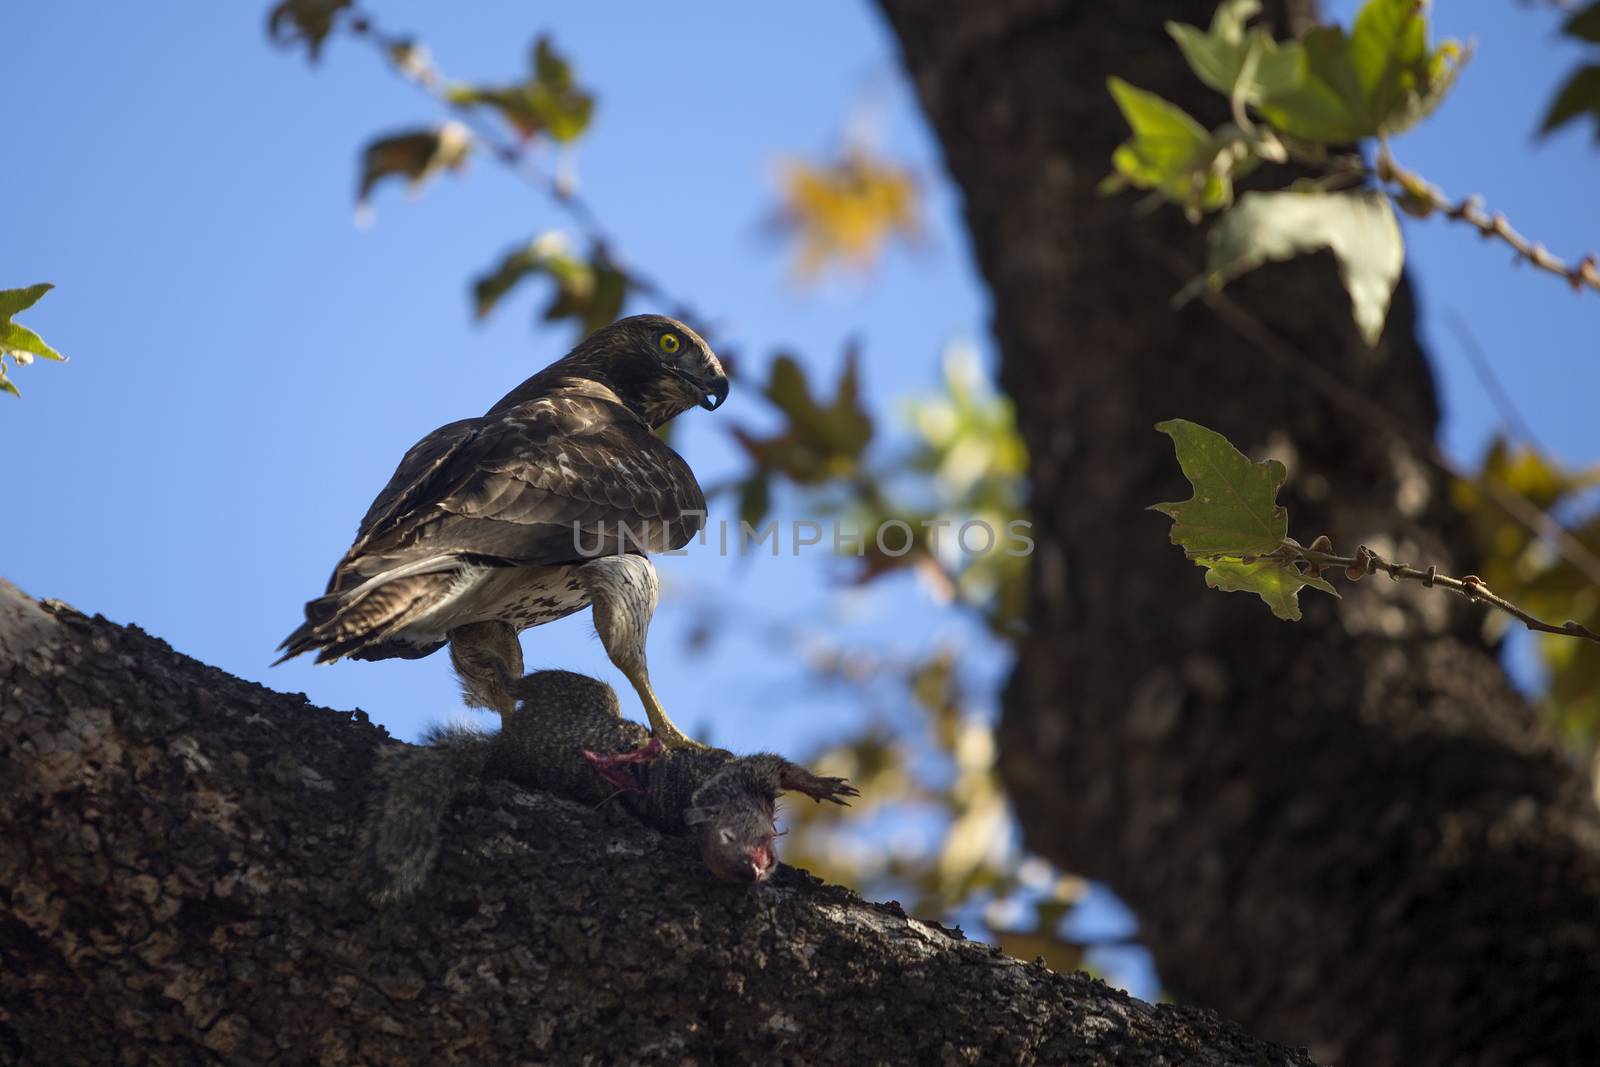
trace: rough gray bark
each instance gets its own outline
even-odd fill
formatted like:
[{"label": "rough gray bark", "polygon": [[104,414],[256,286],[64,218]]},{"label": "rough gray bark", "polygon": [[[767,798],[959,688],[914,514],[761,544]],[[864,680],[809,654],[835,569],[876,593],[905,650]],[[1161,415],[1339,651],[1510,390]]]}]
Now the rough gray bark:
[{"label": "rough gray bark", "polygon": [[0,580],[0,959],[0,1063],[52,1064],[785,1063],[1310,1064],[1304,1056],[1260,1042],[1202,1010],[1143,1004],[1082,975],[1055,975],[785,868],[760,892],[712,881],[688,841],[663,837],[622,814],[493,783],[451,817],[452,838],[430,888],[415,904],[377,912],[351,892],[352,854],[375,752],[386,736],[362,715],[329,711],[198,664],[139,631],[31,600]]},{"label": "rough gray bark", "polygon": [[[1104,86],[1109,73],[1166,96],[1214,125],[1225,106],[1189,73],[1162,27],[1167,18],[1205,25],[1213,1],[880,0],[964,201],[976,258],[992,290],[1002,383],[1014,399],[1030,454],[1036,542],[1030,631],[1004,701],[1001,768],[1030,846],[1071,870],[1110,882],[1136,909],[1164,980],[1180,1000],[1207,1004],[1269,1035],[1309,1043],[1316,1058],[1366,1064],[1579,1063],[1600,1048],[1600,828],[1587,774],[1541,734],[1478,635],[1478,614],[1440,593],[1371,579],[1339,602],[1307,593],[1304,624],[1278,623],[1255,598],[1211,592],[1167,540],[1168,522],[1145,506],[1188,496],[1168,443],[1151,424],[1181,415],[1220,430],[1243,449],[1289,460],[1292,530],[1305,542],[1326,531],[1343,551],[1363,542],[1458,573],[1465,553],[1444,480],[1400,434],[1380,432],[1314,386],[1303,366],[1320,365],[1426,441],[1438,422],[1430,372],[1415,340],[1410,292],[1403,287],[1378,350],[1360,344],[1329,260],[1315,259],[1253,274],[1230,291],[1306,364],[1273,361],[1201,305],[1172,313],[1173,253],[1199,264],[1199,235],[1172,209],[1138,217],[1133,197],[1104,200],[1095,189],[1126,129]],[[1480,254],[1466,234],[1462,255]]]}]

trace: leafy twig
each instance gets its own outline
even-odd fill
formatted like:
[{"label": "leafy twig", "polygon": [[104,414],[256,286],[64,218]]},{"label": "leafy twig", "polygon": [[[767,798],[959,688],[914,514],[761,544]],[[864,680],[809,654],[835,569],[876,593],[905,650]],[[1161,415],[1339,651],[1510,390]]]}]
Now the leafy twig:
[{"label": "leafy twig", "polygon": [[[614,252],[615,244],[596,212],[567,176],[546,174],[533,167],[524,146],[497,135],[483,123],[475,109],[451,98],[446,89],[447,80],[423,47],[414,40],[382,30],[369,12],[352,7],[343,23],[350,34],[375,46],[390,68],[461,118],[472,136],[495,159],[544,194],[566,214],[593,248],[615,265],[619,262]],[[651,277],[633,268],[617,266],[632,290],[669,306],[677,317],[703,324],[707,321],[683,301],[676,298]]]},{"label": "leafy twig", "polygon": [[[1485,602],[1518,619],[1531,631],[1569,636],[1600,643],[1600,635],[1575,621],[1569,620],[1560,626],[1547,623],[1493,591],[1478,576],[1469,574],[1461,579],[1438,573],[1437,567],[1430,566],[1424,570],[1405,564],[1390,562],[1364,545],[1359,547],[1355,556],[1341,556],[1333,552],[1326,538],[1319,538],[1309,549],[1290,538],[1285,538],[1281,551],[1283,559],[1305,561],[1315,574],[1327,569],[1340,569],[1346,578],[1353,581],[1372,573],[1384,572],[1393,580],[1415,580],[1428,587],[1439,587],[1455,591],[1470,600]],[[1326,549],[1317,547],[1319,543],[1329,545]]]},{"label": "leafy twig", "polygon": [[[1375,427],[1400,437],[1441,474],[1466,481],[1473,480],[1461,472],[1432,439],[1412,428],[1402,420],[1306,357],[1303,353],[1282,341],[1256,316],[1222,292],[1207,293],[1203,301],[1236,329],[1257,343],[1259,349],[1300,370],[1329,398]],[[1540,538],[1593,583],[1600,584],[1600,559],[1558,520],[1486,471],[1479,480],[1486,494],[1519,523]]]},{"label": "leafy twig", "polygon": [[[1305,378],[1309,384],[1337,406],[1381,433],[1400,439],[1437,471],[1451,478],[1468,480],[1432,439],[1307,356],[1304,352],[1283,340],[1255,314],[1222,291],[1206,288],[1196,297],[1239,335],[1254,344],[1259,352]],[[1536,535],[1589,580],[1600,586],[1600,558],[1551,515],[1486,472],[1479,482],[1487,495],[1516,521]],[[1186,283],[1198,273],[1188,260],[1165,244],[1149,240],[1139,240],[1140,247],[1166,265],[1174,279]]]}]

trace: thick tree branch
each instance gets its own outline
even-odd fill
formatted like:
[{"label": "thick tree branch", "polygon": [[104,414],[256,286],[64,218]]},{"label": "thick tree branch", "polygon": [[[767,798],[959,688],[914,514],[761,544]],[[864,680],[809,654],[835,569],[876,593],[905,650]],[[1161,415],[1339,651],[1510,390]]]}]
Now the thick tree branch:
[{"label": "thick tree branch", "polygon": [[0,852],[0,1061],[45,1064],[756,1062],[791,1063],[1310,1064],[1304,1056],[1260,1042],[1201,1010],[1143,1004],[1081,975],[1056,975],[786,868],[756,892],[713,881],[686,841],[662,837],[623,814],[493,783],[454,816],[436,879],[415,904],[376,912],[350,890],[352,855],[375,752],[387,739],[363,714],[327,711],[192,662],[146,634],[31,600],[0,580],[0,799],[6,830]]}]

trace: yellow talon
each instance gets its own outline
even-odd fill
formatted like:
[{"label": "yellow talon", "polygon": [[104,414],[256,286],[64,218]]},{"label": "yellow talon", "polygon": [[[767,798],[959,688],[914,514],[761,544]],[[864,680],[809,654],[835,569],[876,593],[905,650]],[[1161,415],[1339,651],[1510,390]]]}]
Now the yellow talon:
[{"label": "yellow talon", "polygon": [[688,737],[670,719],[654,693],[646,669],[641,666],[631,670],[624,670],[625,675],[640,697],[654,737],[668,748],[684,750],[703,750],[709,747]]}]

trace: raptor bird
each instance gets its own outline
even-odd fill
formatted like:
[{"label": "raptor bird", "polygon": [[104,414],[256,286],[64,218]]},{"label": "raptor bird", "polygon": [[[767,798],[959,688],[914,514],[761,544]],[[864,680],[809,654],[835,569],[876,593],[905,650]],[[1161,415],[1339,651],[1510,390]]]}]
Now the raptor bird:
[{"label": "raptor bird", "polygon": [[669,747],[698,747],[670,721],[650,685],[644,646],[659,589],[648,553],[681,548],[703,528],[705,497],[687,463],[652,431],[695,404],[713,411],[727,398],[728,380],[705,340],[679,321],[654,314],[618,320],[586,338],[573,351],[517,386],[483,415],[443,425],[412,446],[361,522],[355,541],[334,571],[324,595],[306,604],[306,621],[282,643],[283,660],[315,650],[317,661],[426,657],[447,643],[469,704],[510,714],[516,704],[506,685],[524,674],[518,632],[592,606],[595,626],[608,655],[640,695],[654,735]]}]

